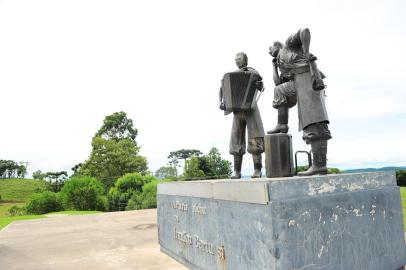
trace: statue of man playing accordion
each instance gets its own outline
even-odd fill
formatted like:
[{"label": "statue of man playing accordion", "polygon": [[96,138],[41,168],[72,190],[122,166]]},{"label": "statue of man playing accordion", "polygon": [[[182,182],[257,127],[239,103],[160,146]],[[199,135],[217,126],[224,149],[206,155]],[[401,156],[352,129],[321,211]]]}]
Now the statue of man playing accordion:
[{"label": "statue of man playing accordion", "polygon": [[288,133],[288,110],[298,103],[299,131],[303,130],[303,138],[306,143],[311,145],[313,157],[312,166],[306,171],[298,174],[302,175],[327,174],[326,160],[327,162],[327,140],[332,138],[328,127],[329,121],[325,105],[325,96],[324,92],[325,86],[323,82],[324,74],[319,71],[315,62],[317,58],[309,53],[310,41],[310,33],[309,29],[300,29],[298,32],[290,36],[283,45],[280,41],[275,41],[270,48],[268,53],[273,57],[273,78],[275,83],[274,94],[273,107],[278,110],[278,123],[275,128],[267,132],[268,134],[279,133]]},{"label": "statue of man playing accordion", "polygon": [[253,155],[254,171],[252,178],[257,178],[262,176],[262,157],[261,155],[264,151],[264,130],[262,121],[258,107],[256,103],[259,97],[258,91],[263,91],[263,87],[262,78],[256,70],[247,66],[248,60],[246,53],[241,52],[236,55],[235,60],[238,70],[224,75],[219,95],[220,109],[225,111],[225,114],[234,113],[229,152],[234,156],[234,172],[231,178],[236,179],[241,178],[241,169],[243,156],[246,152],[246,142],[245,140],[246,128],[248,132],[248,152]]}]

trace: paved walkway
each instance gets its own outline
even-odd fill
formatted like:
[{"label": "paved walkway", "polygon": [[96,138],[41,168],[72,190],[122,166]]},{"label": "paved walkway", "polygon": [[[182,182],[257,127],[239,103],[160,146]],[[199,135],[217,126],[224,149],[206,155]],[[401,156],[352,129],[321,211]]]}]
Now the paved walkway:
[{"label": "paved walkway", "polygon": [[183,270],[187,269],[172,259],[160,252],[157,241],[156,210],[145,210],[74,216],[61,216],[35,220],[19,221],[14,222],[0,232],[0,270],[6,270],[139,270],[153,270],[157,269],[174,270]]}]

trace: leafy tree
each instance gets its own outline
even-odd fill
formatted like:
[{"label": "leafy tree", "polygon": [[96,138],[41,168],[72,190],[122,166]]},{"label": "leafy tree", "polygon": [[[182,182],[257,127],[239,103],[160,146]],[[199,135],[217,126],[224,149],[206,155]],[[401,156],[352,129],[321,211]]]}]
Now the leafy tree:
[{"label": "leafy tree", "polygon": [[130,200],[129,199],[128,204],[126,210],[134,210],[141,209],[156,208],[157,206],[156,196],[157,192],[157,184],[161,182],[169,182],[167,181],[160,181],[154,180],[150,182],[145,184],[142,188],[142,192],[140,192],[134,193]]},{"label": "leafy tree", "polygon": [[66,181],[60,193],[60,199],[63,205],[66,210],[104,210],[107,202],[105,197],[103,196],[104,192],[103,184],[95,178],[91,177],[73,177]]},{"label": "leafy tree", "polygon": [[227,160],[222,159],[220,152],[217,148],[212,148],[207,155],[197,157],[193,157],[186,161],[187,165],[185,170],[184,177],[187,178],[203,177],[218,178],[229,176],[232,172],[231,167],[231,163]]},{"label": "leafy tree", "polygon": [[155,177],[159,178],[160,179],[169,179],[173,180],[176,179],[177,175],[177,171],[176,167],[170,166],[162,166],[164,167],[160,167],[155,173]]},{"label": "leafy tree", "polygon": [[133,125],[133,121],[127,117],[126,113],[121,111],[122,112],[116,112],[110,115],[105,118],[102,126],[96,134],[95,136],[103,138],[109,140],[111,139],[116,141],[124,139],[129,139],[135,142],[135,139],[137,135],[137,129],[135,129]]},{"label": "leafy tree", "polygon": [[341,169],[335,168],[328,168],[328,174],[338,174],[343,173],[339,170]]},{"label": "leafy tree", "polygon": [[116,179],[127,173],[138,172],[144,175],[147,171],[147,162],[146,158],[139,155],[140,148],[137,144],[135,140],[138,131],[133,127],[133,121],[127,117],[124,112],[117,112],[106,117],[101,127],[92,140],[92,151],[88,160],[76,168],[75,175],[83,175],[96,177],[103,182],[106,191],[113,186]]},{"label": "leafy tree", "polygon": [[70,169],[73,171],[73,175],[71,176],[78,176],[79,174],[80,168],[81,168],[83,164],[81,163],[79,163],[75,165]]},{"label": "leafy tree", "polygon": [[201,177],[203,177],[205,176],[205,172],[200,168],[200,162],[199,157],[193,157],[186,161],[186,168],[183,175],[186,179]]},{"label": "leafy tree", "polygon": [[62,206],[58,198],[58,194],[53,192],[47,191],[43,191],[45,192],[33,194],[30,199],[26,207],[26,211],[31,214],[42,214],[59,211],[62,210]]},{"label": "leafy tree", "polygon": [[24,163],[20,163],[20,164],[12,160],[0,160],[0,178],[24,178],[27,172],[26,164],[25,166]]},{"label": "leafy tree", "polygon": [[222,159],[221,155],[218,149],[213,147],[209,152],[208,154],[202,157],[200,157],[201,168],[203,168],[202,164],[206,164],[207,168],[208,169],[204,170],[206,176],[226,176],[224,175],[230,176],[232,172],[231,168],[231,164],[228,160]]},{"label": "leafy tree", "polygon": [[44,180],[44,179],[46,175],[46,173],[42,173],[42,171],[40,170],[35,171],[32,175],[33,179],[40,180]]},{"label": "leafy tree", "polygon": [[93,176],[102,181],[107,192],[111,186],[113,186],[116,179],[127,173],[136,172],[144,174],[148,171],[146,158],[139,155],[139,147],[132,141],[128,139],[123,139],[118,141],[105,139],[100,137],[94,137],[92,141],[92,151],[89,159],[83,163],[78,174],[82,175]]},{"label": "leafy tree", "polygon": [[127,205],[129,199],[136,193],[141,193],[143,185],[152,181],[156,179],[151,176],[144,176],[138,173],[129,173],[118,179],[115,184],[110,190],[108,194],[109,208],[110,211],[117,211],[124,210]]},{"label": "leafy tree", "polygon": [[183,159],[184,161],[185,167],[186,165],[186,160],[191,157],[194,156],[199,156],[203,153],[201,151],[194,149],[181,149],[181,150],[170,152],[168,159],[170,160],[169,163],[170,164],[176,167],[179,163],[179,159]]},{"label": "leafy tree", "polygon": [[396,172],[396,177],[397,185],[400,186],[406,186],[406,170],[399,170],[397,171]]}]

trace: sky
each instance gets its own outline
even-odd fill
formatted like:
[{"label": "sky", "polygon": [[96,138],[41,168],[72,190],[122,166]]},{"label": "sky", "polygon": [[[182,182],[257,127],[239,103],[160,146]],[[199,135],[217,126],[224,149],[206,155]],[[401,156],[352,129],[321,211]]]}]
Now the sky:
[{"label": "sky", "polygon": [[[150,170],[154,171],[166,164],[169,152],[185,148],[199,149],[205,153],[216,146],[225,158],[231,161],[228,149],[232,120],[232,115],[225,116],[218,108],[218,92],[223,74],[236,69],[234,58],[239,50],[247,53],[250,66],[258,70],[264,79],[265,91],[258,102],[265,130],[274,128],[278,113],[272,106],[273,93],[272,62],[267,50],[274,40],[282,41],[301,28],[309,28],[312,35],[310,51],[318,57],[318,66],[326,75],[326,102],[333,139],[329,141],[328,166],[344,169],[391,166],[406,166],[406,78],[404,71],[406,40],[406,1],[272,1],[214,1],[160,0],[138,1],[72,0],[67,1],[47,0],[0,0],[0,117],[1,121],[0,144],[0,158],[29,162],[28,171],[69,171],[76,164],[88,159],[91,149],[91,140],[106,116],[118,111],[124,111],[133,120],[138,132],[137,141],[141,148],[140,154],[147,157]],[[298,131],[297,108],[290,110],[290,133],[293,137],[293,150],[311,150],[301,139],[302,133]],[[243,173],[249,174],[253,167],[251,156],[246,154],[243,164]]]}]

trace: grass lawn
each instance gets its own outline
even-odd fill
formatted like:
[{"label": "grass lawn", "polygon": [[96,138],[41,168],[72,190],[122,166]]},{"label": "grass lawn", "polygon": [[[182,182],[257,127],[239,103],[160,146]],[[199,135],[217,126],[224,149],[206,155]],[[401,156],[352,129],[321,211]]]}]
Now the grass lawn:
[{"label": "grass lawn", "polygon": [[91,214],[104,213],[100,211],[79,211],[69,210],[67,211],[54,212],[50,213],[49,213],[45,215],[56,214],[73,215],[82,215]]},{"label": "grass lawn", "polygon": [[0,230],[12,222],[18,220],[26,220],[35,219],[46,218],[46,215],[53,214],[75,215],[79,215],[92,214],[103,213],[99,211],[60,211],[62,212],[57,212],[49,213],[45,215],[36,215],[18,216],[12,217],[8,216],[4,217],[0,217]]},{"label": "grass lawn", "polygon": [[2,200],[9,201],[15,201],[24,202],[28,200],[30,196],[38,190],[45,189],[46,185],[46,181],[27,179],[0,179],[0,195],[2,196]]},{"label": "grass lawn", "polygon": [[45,218],[45,216],[41,215],[28,215],[26,216],[3,217],[0,217],[0,230],[2,229],[9,224],[14,221],[19,220],[25,220],[36,219]]},{"label": "grass lawn", "polygon": [[403,219],[404,231],[406,231],[406,187],[400,187],[401,198],[403,214]]}]

